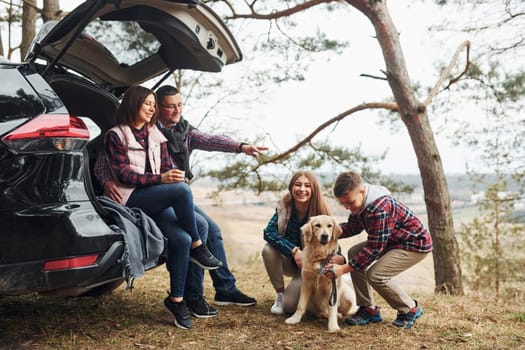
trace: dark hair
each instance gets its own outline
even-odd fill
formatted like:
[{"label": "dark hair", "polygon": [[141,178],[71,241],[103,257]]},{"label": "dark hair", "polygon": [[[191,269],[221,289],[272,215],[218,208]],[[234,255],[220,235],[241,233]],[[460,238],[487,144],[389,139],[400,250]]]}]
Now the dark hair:
[{"label": "dark hair", "polygon": [[308,217],[319,215],[331,215],[329,207],[325,200],[321,190],[321,187],[314,173],[310,171],[300,170],[295,172],[292,176],[288,185],[288,192],[284,198],[284,201],[287,206],[290,203],[294,200],[292,194],[294,185],[296,181],[300,176],[304,176],[310,181],[311,187],[311,197],[309,203]]},{"label": "dark hair", "polygon": [[357,173],[352,171],[348,171],[342,173],[338,175],[334,183],[333,188],[333,192],[335,197],[337,198],[341,197],[345,195],[359,186],[363,183],[363,178]]},{"label": "dark hair", "polygon": [[164,85],[162,86],[156,90],[157,97],[159,101],[163,101],[164,97],[168,96],[172,96],[177,94],[180,92],[179,91],[176,87],[169,85]]},{"label": "dark hair", "polygon": [[[155,98],[155,94],[152,90],[142,86],[130,86],[124,94],[121,102],[116,112],[116,118],[117,124],[124,124],[129,126],[133,126],[137,118],[138,113],[144,102],[149,95],[153,95]],[[157,114],[155,110],[155,113],[149,124],[150,125],[155,125],[157,118]]]}]

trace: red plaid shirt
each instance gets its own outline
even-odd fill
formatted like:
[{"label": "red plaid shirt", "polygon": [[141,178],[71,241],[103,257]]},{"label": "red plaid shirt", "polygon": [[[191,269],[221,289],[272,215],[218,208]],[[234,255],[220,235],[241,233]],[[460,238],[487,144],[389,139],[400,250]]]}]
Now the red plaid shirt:
[{"label": "red plaid shirt", "polygon": [[[126,150],[117,134],[110,130],[106,135],[105,150],[108,156],[112,171],[120,182],[127,185],[138,186],[145,186],[159,184],[161,183],[161,175],[151,174],[151,168],[144,169],[144,174],[133,171],[130,167],[129,159],[126,154]],[[169,155],[166,143],[161,143],[161,174],[172,168],[171,159]],[[148,131],[145,126],[142,130],[131,128],[137,142],[147,149]],[[103,161],[98,162],[100,167],[105,167],[106,163]],[[109,176],[100,176],[106,180]],[[100,179],[99,176],[95,175]]]},{"label": "red plaid shirt", "polygon": [[362,232],[363,230],[367,232],[368,236],[366,246],[348,263],[356,270],[364,270],[387,251],[391,249],[402,249],[410,251],[425,253],[432,251],[432,240],[429,232],[415,215],[408,207],[391,196],[382,196],[371,203],[358,215],[350,214],[347,222],[340,225],[343,230],[341,238],[353,236]]}]

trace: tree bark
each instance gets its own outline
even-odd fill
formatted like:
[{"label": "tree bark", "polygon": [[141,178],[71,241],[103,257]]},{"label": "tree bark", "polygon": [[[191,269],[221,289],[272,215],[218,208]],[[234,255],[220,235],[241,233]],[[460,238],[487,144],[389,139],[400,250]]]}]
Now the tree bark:
[{"label": "tree bark", "polygon": [[5,56],[4,51],[4,49],[3,44],[1,30],[0,33],[0,56]]},{"label": "tree bark", "polygon": [[43,4],[42,13],[42,18],[44,22],[46,22],[50,20],[56,20],[60,18],[61,16],[61,12],[59,4],[59,0],[44,0]]},{"label": "tree bark", "polygon": [[435,142],[429,121],[425,105],[418,101],[414,95],[399,39],[398,32],[389,14],[386,4],[386,0],[346,0],[348,4],[356,8],[369,18],[375,29],[377,39],[382,50],[386,66],[388,82],[398,106],[400,116],[408,131],[417,159],[424,191],[424,197],[428,218],[428,224],[433,240],[434,246],[435,292],[463,295],[462,277],[458,244],[455,235],[449,192],[439,151]]},{"label": "tree bark", "polygon": [[20,57],[22,61],[25,57],[33,39],[36,33],[36,19],[37,13],[36,0],[26,0],[23,2],[22,23],[22,37],[20,47]]}]

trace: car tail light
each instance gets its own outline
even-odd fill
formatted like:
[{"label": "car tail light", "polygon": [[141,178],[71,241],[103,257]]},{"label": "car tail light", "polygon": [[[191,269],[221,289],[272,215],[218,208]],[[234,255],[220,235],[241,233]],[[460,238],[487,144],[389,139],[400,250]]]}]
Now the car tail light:
[{"label": "car tail light", "polygon": [[99,256],[100,255],[88,255],[86,256],[69,258],[65,259],[48,261],[45,262],[43,268],[44,271],[50,271],[67,269],[78,268],[86,267],[94,265]]},{"label": "car tail light", "polygon": [[86,145],[89,140],[89,130],[85,123],[78,117],[66,114],[44,114],[36,117],[4,136],[1,140],[15,151],[21,153],[44,153],[52,151],[67,151],[80,150]]}]

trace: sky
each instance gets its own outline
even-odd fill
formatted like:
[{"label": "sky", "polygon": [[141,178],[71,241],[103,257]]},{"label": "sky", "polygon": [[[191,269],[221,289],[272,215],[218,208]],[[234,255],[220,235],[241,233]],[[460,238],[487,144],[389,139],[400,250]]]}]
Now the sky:
[{"label": "sky", "polygon": [[[387,82],[361,77],[362,73],[381,75],[380,70],[384,69],[384,61],[372,26],[365,16],[350,7],[348,11],[327,14],[322,18],[314,13],[310,24],[321,22],[317,25],[332,38],[348,39],[350,46],[341,55],[322,58],[310,65],[310,70],[305,73],[306,80],[299,83],[290,83],[270,89],[261,99],[267,102],[250,111],[250,117],[246,124],[246,130],[268,130],[280,150],[285,150],[312,131],[321,123],[363,102],[377,102],[392,99],[392,94]],[[408,5],[406,1],[396,0],[388,2],[391,15],[398,28],[408,68],[412,81],[430,87],[439,79],[435,65],[438,60],[449,61],[460,44],[466,39],[459,34],[451,40],[432,38],[427,29],[432,23],[439,23],[438,9],[428,2],[415,1]],[[388,150],[386,158],[379,166],[383,173],[396,173],[419,174],[417,162],[406,128],[402,126],[393,132],[386,126],[378,126],[379,114],[376,110],[358,113],[346,118],[329,136],[336,143],[351,148],[359,145],[367,154],[378,155]],[[453,146],[449,135],[436,132],[436,140],[443,162],[445,173],[465,173],[465,162],[475,162],[477,157],[469,150]],[[429,113],[430,123],[441,129],[443,123],[439,116]],[[224,74],[235,68],[238,64],[224,68]],[[244,54],[248,56],[252,53],[245,50]]]},{"label": "sky", "polygon": [[[310,133],[322,122],[362,102],[377,102],[391,99],[391,92],[387,83],[383,81],[360,77],[362,73],[381,75],[380,71],[385,65],[370,22],[361,14],[349,6],[349,10],[329,13],[321,18],[317,16],[310,22],[331,37],[348,40],[351,44],[342,54],[318,59],[305,74],[306,79],[299,83],[289,83],[269,88],[257,106],[237,109],[229,108],[222,111],[225,117],[235,117],[241,135],[248,139],[264,131],[271,135],[271,145],[269,140],[265,145],[283,151],[294,145],[296,141]],[[448,61],[464,38],[460,33],[449,40],[433,37],[426,29],[433,23],[439,23],[441,14],[431,1],[390,0],[388,4],[391,15],[399,31],[405,57],[412,81],[431,87],[439,76],[434,64],[439,60]],[[378,126],[379,112],[366,111],[347,117],[332,133],[321,136],[333,139],[334,143],[352,148],[359,145],[366,154],[381,154],[387,150],[386,159],[377,166],[385,173],[419,174],[416,158],[406,128],[402,126],[393,132],[386,126]],[[466,149],[453,146],[449,136],[434,131],[446,174],[464,173],[466,163],[475,162],[476,155]],[[241,62],[224,68],[222,73],[227,81],[235,81],[239,74],[249,74],[249,69]],[[60,1],[62,9],[69,11],[81,2],[74,0]],[[249,43],[238,41],[245,57],[250,57]],[[443,127],[438,121],[439,116],[429,113],[431,124]],[[185,109],[185,117],[189,120],[200,112]]]}]

